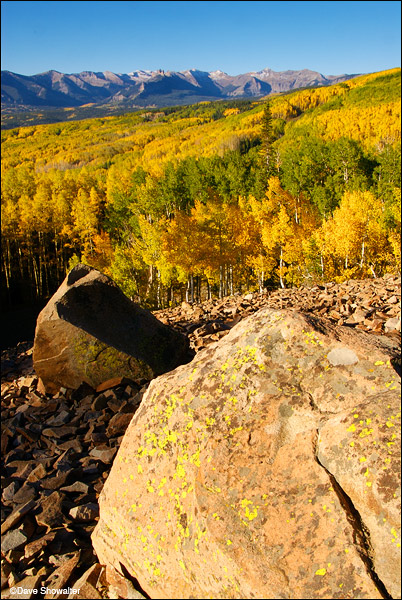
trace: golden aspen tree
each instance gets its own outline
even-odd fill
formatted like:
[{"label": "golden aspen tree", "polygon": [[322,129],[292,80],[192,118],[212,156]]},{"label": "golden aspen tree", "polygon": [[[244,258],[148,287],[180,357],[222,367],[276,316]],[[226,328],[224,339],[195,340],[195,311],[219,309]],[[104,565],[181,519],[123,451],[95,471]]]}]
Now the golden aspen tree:
[{"label": "golden aspen tree", "polygon": [[273,130],[273,123],[270,102],[265,102],[261,122],[261,139],[262,143],[261,154],[261,159],[267,182],[273,174],[275,170],[273,148],[272,146],[274,141]]},{"label": "golden aspen tree", "polygon": [[76,197],[73,202],[72,211],[74,230],[80,241],[83,259],[86,259],[92,255],[94,251],[94,237],[98,230],[99,202],[99,196],[94,188],[91,188],[89,195],[84,189],[80,188]]},{"label": "golden aspen tree", "polygon": [[2,266],[4,274],[7,293],[9,293],[13,276],[13,267],[15,260],[15,245],[18,244],[20,252],[21,250],[19,227],[19,211],[18,200],[16,202],[9,198],[2,200],[1,207],[1,231],[2,253]]},{"label": "golden aspen tree", "polygon": [[232,256],[230,287],[231,293],[235,290],[241,291],[244,284],[247,288],[254,279],[251,269],[252,265],[252,259],[258,251],[258,247],[260,240],[260,229],[251,212],[247,197],[239,197],[236,203],[232,202],[226,205],[226,212],[229,232],[233,241]]},{"label": "golden aspen tree", "polygon": [[261,201],[251,195],[245,200],[242,199],[240,205],[246,213],[246,217],[250,227],[250,231],[252,238],[252,251],[246,256],[246,263],[254,272],[258,282],[260,293],[264,288],[264,281],[270,277],[276,265],[276,258],[268,254],[262,240],[262,230],[264,222],[269,218],[269,213],[265,202],[266,197]]},{"label": "golden aspen tree", "polygon": [[202,258],[201,259],[205,274],[216,283],[219,284],[219,298],[228,294],[228,290],[232,287],[231,278],[231,269],[235,260],[235,242],[228,218],[227,204],[223,202],[220,196],[211,190],[208,200],[205,204],[199,201],[196,202],[192,212],[193,216],[204,241],[201,246]]},{"label": "golden aspen tree", "polygon": [[146,267],[142,259],[138,248],[130,245],[119,245],[114,248],[110,263],[107,272],[131,300],[136,301],[143,299],[143,277]]},{"label": "golden aspen tree", "polygon": [[323,223],[321,233],[319,237],[325,262],[326,259],[331,261],[335,272],[331,273],[337,281],[343,281],[354,277],[379,276],[383,274],[389,261],[392,250],[388,240],[383,218],[383,203],[370,192],[354,191],[345,193],[338,208],[334,212],[332,217]]},{"label": "golden aspen tree", "polygon": [[[251,199],[250,204],[254,216],[260,224],[261,230],[261,241],[264,252],[260,256],[256,264],[264,265],[267,270],[264,274],[267,278],[274,273],[278,278],[281,287],[285,287],[285,282],[292,284],[299,283],[303,276],[303,240],[307,237],[314,222],[308,210],[302,208],[300,204],[300,197],[297,199],[283,189],[277,177],[271,177],[269,181],[268,190],[261,202]],[[265,256],[265,262],[261,258]]]},{"label": "golden aspen tree", "polygon": [[240,109],[236,108],[227,108],[229,109],[225,109],[223,113],[225,117],[236,115],[240,113]]},{"label": "golden aspen tree", "polygon": [[166,227],[166,220],[163,216],[158,221],[154,221],[139,214],[138,221],[140,234],[135,242],[139,250],[142,259],[148,267],[148,281],[147,285],[146,296],[151,299],[155,299],[157,307],[161,307],[161,268],[163,261],[161,252],[162,240],[162,234]]},{"label": "golden aspen tree", "polygon": [[178,211],[174,219],[169,222],[165,231],[162,236],[162,257],[165,265],[164,269],[173,274],[173,268],[176,271],[178,283],[187,284],[186,295],[186,299],[193,301],[194,297],[194,276],[200,275],[203,271],[204,265],[204,258],[205,239],[193,214],[189,215],[183,211]]},{"label": "golden aspen tree", "polygon": [[395,188],[393,193],[394,195],[394,200],[389,209],[389,215],[393,221],[387,226],[387,234],[392,250],[394,259],[393,262],[393,267],[400,272],[401,268],[401,189]]}]

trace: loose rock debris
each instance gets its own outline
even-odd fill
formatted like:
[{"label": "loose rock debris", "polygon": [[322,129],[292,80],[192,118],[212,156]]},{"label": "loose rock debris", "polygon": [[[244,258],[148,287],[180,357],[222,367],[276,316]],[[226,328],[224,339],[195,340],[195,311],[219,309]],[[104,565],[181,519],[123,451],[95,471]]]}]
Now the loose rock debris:
[{"label": "loose rock debris", "polygon": [[[2,408],[2,486],[1,527],[2,542],[1,585],[3,598],[33,597],[33,593],[21,596],[10,593],[12,587],[26,590],[43,589],[45,598],[146,598],[136,582],[111,574],[99,564],[92,548],[90,537],[98,519],[98,498],[126,429],[148,386],[148,381],[134,381],[118,377],[103,383],[95,390],[85,383],[75,390],[61,389],[53,395],[46,394],[41,381],[32,370],[32,342],[22,342],[16,347],[2,352],[1,364],[2,370],[1,396]],[[196,352],[225,336],[240,320],[264,307],[297,309],[329,320],[338,326],[360,329],[374,334],[400,338],[401,322],[400,315],[401,287],[400,276],[389,275],[381,279],[348,282],[341,284],[330,283],[307,288],[277,290],[270,293],[252,293],[211,300],[198,305],[185,303],[176,308],[154,312],[158,319],[188,335],[191,346]],[[53,590],[65,590],[64,595]]]},{"label": "loose rock debris", "polygon": [[[62,389],[53,396],[47,396],[40,392],[40,380],[32,373],[13,380],[2,382],[2,503],[1,514],[2,554],[1,583],[2,589],[16,587],[32,589],[36,586],[52,589],[81,589],[81,596],[70,592],[76,598],[95,598],[108,597],[102,577],[102,569],[88,573],[88,568],[98,564],[92,548],[90,537],[98,518],[99,511],[97,501],[126,428],[139,404],[147,386],[145,382],[118,379],[105,384],[99,392],[84,384],[74,391]],[[26,356],[22,356],[23,369],[29,370]],[[21,355],[30,354],[23,345]],[[70,594],[58,594],[57,597],[67,598]],[[45,594],[44,598],[53,598],[52,594]],[[14,363],[19,363],[15,352]]]}]

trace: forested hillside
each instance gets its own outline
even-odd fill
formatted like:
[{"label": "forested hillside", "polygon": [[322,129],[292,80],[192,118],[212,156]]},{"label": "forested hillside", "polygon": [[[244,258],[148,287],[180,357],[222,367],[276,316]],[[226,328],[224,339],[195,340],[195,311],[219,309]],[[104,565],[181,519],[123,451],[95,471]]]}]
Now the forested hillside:
[{"label": "forested hillside", "polygon": [[8,303],[43,298],[54,292],[68,269],[80,260],[112,276],[128,295],[151,308],[162,308],[180,298],[197,299],[203,294],[227,295],[241,290],[305,284],[311,282],[380,276],[400,269],[400,69],[362,76],[330,87],[310,89],[269,97],[269,101],[237,101],[203,102],[192,106],[150,110],[129,114],[64,123],[17,128],[2,132],[2,289]]}]

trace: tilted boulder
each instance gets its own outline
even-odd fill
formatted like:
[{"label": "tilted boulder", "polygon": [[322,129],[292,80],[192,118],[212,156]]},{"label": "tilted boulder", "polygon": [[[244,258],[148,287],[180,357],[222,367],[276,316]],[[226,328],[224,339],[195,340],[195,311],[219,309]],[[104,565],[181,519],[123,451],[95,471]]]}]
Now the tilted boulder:
[{"label": "tilted boulder", "polygon": [[111,279],[93,268],[80,264],[74,267],[38,317],[35,334],[33,357],[35,371],[42,380],[48,393],[58,391],[60,387],[75,389],[84,381],[95,388],[104,381],[119,376],[125,376],[135,380],[142,379],[148,380],[191,360],[188,341],[185,336],[158,321],[150,312],[131,302]]},{"label": "tilted boulder", "polygon": [[100,519],[91,539],[100,562],[122,574],[128,572],[152,598],[375,598],[400,597],[399,477],[400,419],[399,377],[394,368],[395,347],[391,339],[335,327],[313,317],[290,311],[277,311],[266,308],[239,322],[224,339],[200,352],[191,363],[153,380],[125,435],[100,497]]}]

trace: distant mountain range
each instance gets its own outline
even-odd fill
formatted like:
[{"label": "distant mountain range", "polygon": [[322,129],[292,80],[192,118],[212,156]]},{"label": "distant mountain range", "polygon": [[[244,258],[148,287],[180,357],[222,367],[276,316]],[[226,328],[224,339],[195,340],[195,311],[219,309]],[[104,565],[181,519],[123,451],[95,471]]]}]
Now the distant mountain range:
[{"label": "distant mountain range", "polygon": [[325,76],[317,72],[305,69],[298,71],[291,70],[279,72],[266,68],[261,71],[232,76],[220,71],[206,72],[193,69],[178,72],[170,71],[136,71],[126,74],[116,74],[108,71],[102,72],[85,71],[77,74],[64,74],[54,70],[31,76],[27,76],[5,71],[1,71],[1,101],[2,109],[47,108],[77,107],[89,104],[140,107],[157,107],[188,104],[209,100],[256,98],[271,94],[307,87],[323,86],[343,82],[358,75]]}]

